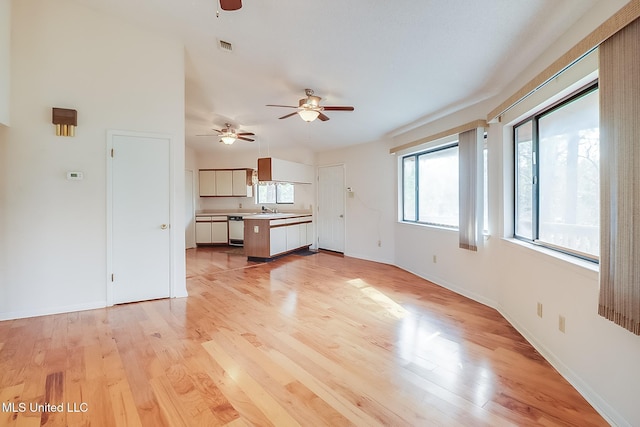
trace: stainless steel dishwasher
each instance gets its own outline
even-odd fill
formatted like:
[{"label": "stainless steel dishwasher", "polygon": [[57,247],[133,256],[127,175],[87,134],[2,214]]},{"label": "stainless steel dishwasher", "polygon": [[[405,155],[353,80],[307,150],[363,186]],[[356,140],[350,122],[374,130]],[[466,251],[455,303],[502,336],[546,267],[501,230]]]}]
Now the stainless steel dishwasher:
[{"label": "stainless steel dishwasher", "polygon": [[227,217],[228,221],[228,244],[231,246],[243,246],[244,240],[244,226],[243,217],[238,215],[230,215]]}]

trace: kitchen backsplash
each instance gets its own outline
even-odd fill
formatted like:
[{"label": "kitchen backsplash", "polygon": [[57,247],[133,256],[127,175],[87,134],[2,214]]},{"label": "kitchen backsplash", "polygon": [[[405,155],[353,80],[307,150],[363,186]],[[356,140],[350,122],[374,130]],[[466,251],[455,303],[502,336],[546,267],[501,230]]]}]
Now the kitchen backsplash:
[{"label": "kitchen backsplash", "polygon": [[274,207],[283,212],[292,211],[308,211],[314,203],[315,197],[315,186],[306,184],[295,185],[295,204],[256,204],[256,197],[200,197],[196,196],[197,205],[195,210],[202,211],[214,210],[243,211],[259,211],[262,205],[274,208]]}]

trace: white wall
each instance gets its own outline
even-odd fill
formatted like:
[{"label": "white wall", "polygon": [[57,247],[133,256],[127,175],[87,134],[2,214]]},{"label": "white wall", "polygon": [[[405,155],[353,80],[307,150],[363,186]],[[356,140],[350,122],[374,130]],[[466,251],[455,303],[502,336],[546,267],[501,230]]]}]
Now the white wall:
[{"label": "white wall", "polygon": [[0,126],[5,125],[9,125],[10,117],[9,110],[10,68],[10,58],[11,14],[11,4],[10,0],[0,0]]},{"label": "white wall", "polygon": [[[353,146],[345,149],[321,152],[317,154],[317,166],[345,164],[345,187],[352,187],[354,197],[346,197],[345,216],[345,255],[386,263],[393,263],[395,246],[394,244],[395,194],[396,179],[394,166],[395,156],[389,155],[389,144],[383,141]],[[381,246],[377,246],[380,239]]]},{"label": "white wall", "polygon": [[[115,129],[161,133],[173,135],[172,160],[172,215],[176,223],[184,224],[184,50],[180,44],[137,29],[120,20],[98,15],[78,3],[67,0],[54,1],[22,0],[12,3],[11,76],[11,106],[12,122],[2,139],[0,194],[2,208],[0,244],[4,268],[0,271],[4,293],[0,303],[0,319],[104,306],[106,302],[106,130]],[[172,229],[173,242],[172,269],[175,295],[185,295],[184,234],[179,226]],[[78,126],[74,138],[56,137],[51,120],[51,107],[78,109]],[[84,181],[66,181],[65,172],[71,170],[84,172]]]},{"label": "white wall", "polygon": [[[498,309],[590,402],[613,425],[640,426],[637,397],[640,393],[640,369],[636,360],[640,354],[640,338],[597,315],[598,297],[598,273],[586,263],[570,262],[505,238],[511,234],[512,184],[511,128],[504,123],[491,125],[489,131],[489,207],[491,236],[476,254],[457,249],[457,233],[440,229],[398,223],[395,227],[396,264],[419,275]],[[529,75],[517,76],[505,92],[482,105],[465,110],[397,137],[393,145],[398,145],[486,116],[490,110],[583,37],[626,2],[602,2],[528,69]],[[558,315],[566,316],[566,334],[558,330]],[[536,313],[537,302],[543,303],[544,308],[542,320]],[[433,254],[437,255],[437,263],[432,262]]]},{"label": "white wall", "polygon": [[[490,237],[480,242],[477,252],[460,249],[457,231],[441,228],[409,224],[397,223],[395,227],[396,239],[395,264],[418,275],[492,307],[496,307],[495,273],[500,264],[499,260],[490,256],[492,248],[499,242]],[[445,131],[452,128],[484,117],[492,101],[487,101],[478,105],[467,108],[453,115],[413,130],[396,139],[406,142]],[[397,183],[399,164],[403,155],[412,151],[421,151],[432,145],[439,145],[439,140],[417,147],[399,152],[394,160],[394,176]]]}]

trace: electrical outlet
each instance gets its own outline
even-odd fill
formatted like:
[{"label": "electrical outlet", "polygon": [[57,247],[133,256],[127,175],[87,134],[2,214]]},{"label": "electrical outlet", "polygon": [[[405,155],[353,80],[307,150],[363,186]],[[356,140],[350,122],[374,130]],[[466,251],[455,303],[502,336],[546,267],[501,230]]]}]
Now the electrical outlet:
[{"label": "electrical outlet", "polygon": [[242,209],[242,203],[239,203],[239,209]]},{"label": "electrical outlet", "polygon": [[560,331],[560,332],[565,333],[565,326],[566,320],[564,316],[560,315],[559,316],[559,320],[558,327]]},{"label": "electrical outlet", "polygon": [[432,259],[433,263],[437,263],[437,256],[435,255],[434,254]]},{"label": "electrical outlet", "polygon": [[542,318],[543,316],[543,307],[542,303],[538,302],[537,305],[537,313],[538,317]]}]

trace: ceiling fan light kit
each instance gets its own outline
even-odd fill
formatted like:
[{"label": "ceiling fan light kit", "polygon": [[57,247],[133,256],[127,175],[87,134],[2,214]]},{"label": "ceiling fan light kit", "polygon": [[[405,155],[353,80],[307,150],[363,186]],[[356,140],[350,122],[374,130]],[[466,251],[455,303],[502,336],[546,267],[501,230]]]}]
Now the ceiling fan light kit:
[{"label": "ceiling fan light kit", "polygon": [[230,145],[234,143],[236,139],[235,136],[231,135],[223,135],[219,141],[226,145]]},{"label": "ceiling fan light kit", "polygon": [[301,118],[305,121],[307,122],[311,122],[318,118],[319,115],[319,111],[309,109],[307,110],[300,110],[298,113]]}]

